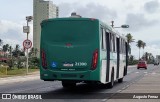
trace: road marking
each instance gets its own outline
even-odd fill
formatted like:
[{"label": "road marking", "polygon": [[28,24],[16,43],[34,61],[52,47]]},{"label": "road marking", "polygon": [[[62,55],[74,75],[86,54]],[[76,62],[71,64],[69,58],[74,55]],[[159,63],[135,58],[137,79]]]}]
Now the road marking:
[{"label": "road marking", "polygon": [[129,85],[125,86],[127,87],[131,86]]},{"label": "road marking", "polygon": [[140,72],[136,72],[134,73],[138,73]]},{"label": "road marking", "polygon": [[157,74],[154,72],[152,72],[152,74]]},{"label": "road marking", "polygon": [[145,72],[143,73],[147,73],[149,72]]},{"label": "road marking", "polygon": [[102,101],[107,101],[107,99],[103,99]]},{"label": "road marking", "polygon": [[119,90],[116,92],[121,92],[123,90]]}]

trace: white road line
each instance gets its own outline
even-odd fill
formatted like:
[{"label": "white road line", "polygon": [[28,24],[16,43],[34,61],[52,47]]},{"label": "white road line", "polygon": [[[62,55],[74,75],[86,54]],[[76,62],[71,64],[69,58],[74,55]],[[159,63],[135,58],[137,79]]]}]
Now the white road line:
[{"label": "white road line", "polygon": [[107,99],[103,99],[102,101],[107,101]]},{"label": "white road line", "polygon": [[134,73],[138,73],[140,72],[136,72]]},{"label": "white road line", "polygon": [[145,72],[143,73],[147,73],[149,72]]},{"label": "white road line", "polygon": [[121,92],[123,90],[119,90],[116,92]]},{"label": "white road line", "polygon": [[131,86],[129,85],[125,86],[127,87]]},{"label": "white road line", "polygon": [[154,72],[152,73],[151,74],[155,75],[153,74],[157,74]]}]

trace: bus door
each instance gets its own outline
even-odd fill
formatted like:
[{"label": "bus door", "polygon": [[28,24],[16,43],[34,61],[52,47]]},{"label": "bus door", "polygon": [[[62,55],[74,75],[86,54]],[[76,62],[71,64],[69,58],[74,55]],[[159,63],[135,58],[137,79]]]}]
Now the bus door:
[{"label": "bus door", "polygon": [[108,32],[106,32],[106,41],[107,45],[106,43],[107,48],[106,46],[107,50],[106,48],[107,52],[106,50],[107,54],[107,64],[106,69],[107,67],[106,74],[106,82],[110,81],[109,80],[109,75],[110,69],[109,71],[110,67],[110,35],[112,35]]},{"label": "bus door", "polygon": [[128,51],[129,45],[126,41],[125,43],[125,47],[126,53],[126,68],[125,75],[127,75],[128,62]]}]

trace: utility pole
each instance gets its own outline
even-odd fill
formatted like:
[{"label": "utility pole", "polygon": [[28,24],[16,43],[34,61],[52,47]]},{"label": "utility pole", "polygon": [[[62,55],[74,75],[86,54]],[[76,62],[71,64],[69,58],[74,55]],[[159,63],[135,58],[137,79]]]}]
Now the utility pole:
[{"label": "utility pole", "polygon": [[27,33],[27,38],[23,43],[24,48],[27,49],[27,53],[26,58],[27,59],[26,66],[26,74],[28,74],[28,50],[32,45],[31,41],[28,39],[29,31],[30,33],[30,28],[28,24],[28,23],[32,21],[30,20],[33,20],[33,17],[31,16],[27,16],[26,18],[27,22],[27,26],[24,26],[23,28],[23,32],[26,33]]},{"label": "utility pole", "polygon": [[112,29],[114,26],[114,21],[111,21],[112,25],[111,23]]}]

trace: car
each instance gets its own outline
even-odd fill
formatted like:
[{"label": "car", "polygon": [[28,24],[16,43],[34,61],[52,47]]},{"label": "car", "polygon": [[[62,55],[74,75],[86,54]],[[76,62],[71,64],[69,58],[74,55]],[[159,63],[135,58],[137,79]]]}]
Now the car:
[{"label": "car", "polygon": [[139,61],[137,65],[137,69],[142,68],[148,69],[147,68],[147,62],[145,61]]},{"label": "car", "polygon": [[159,65],[159,62],[154,62],[154,65]]}]

